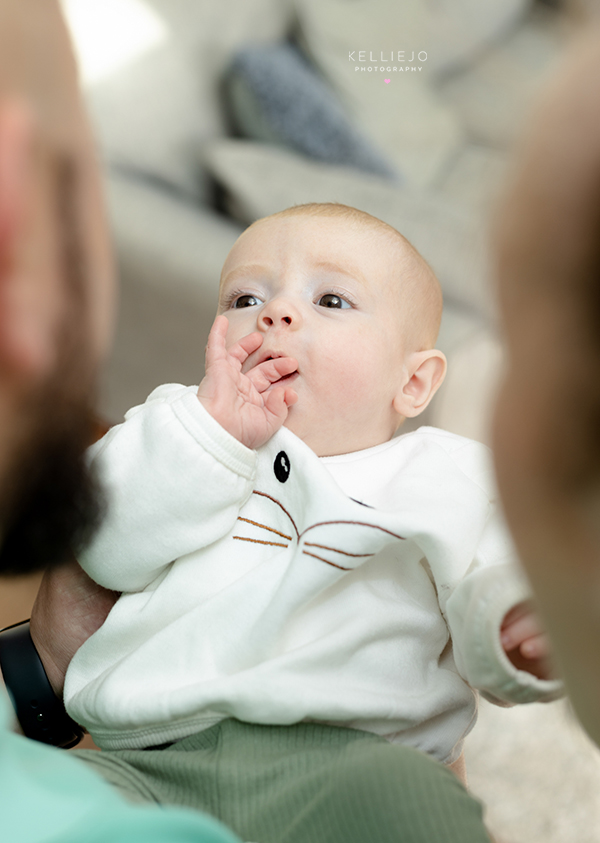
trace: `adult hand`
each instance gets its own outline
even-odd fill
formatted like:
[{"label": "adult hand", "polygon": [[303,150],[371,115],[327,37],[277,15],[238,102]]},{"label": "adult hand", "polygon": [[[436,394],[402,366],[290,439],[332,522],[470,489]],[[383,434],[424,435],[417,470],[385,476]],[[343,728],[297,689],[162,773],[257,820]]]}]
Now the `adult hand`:
[{"label": "adult hand", "polygon": [[61,698],[68,664],[78,648],[101,626],[118,597],[118,593],[103,588],[91,580],[73,557],[62,565],[48,570],[44,576],[32,612],[30,630],[33,642],[41,658],[54,692]]},{"label": "adult hand", "polygon": [[266,443],[285,422],[289,407],[298,400],[294,390],[283,385],[273,386],[281,379],[297,370],[297,361],[286,356],[265,361],[243,374],[242,366],[249,356],[261,346],[264,338],[256,331],[226,349],[227,318],[222,315],[217,317],[210,332],[206,353],[206,374],[198,389],[198,398],[205,408],[221,426],[248,448],[257,448]]}]

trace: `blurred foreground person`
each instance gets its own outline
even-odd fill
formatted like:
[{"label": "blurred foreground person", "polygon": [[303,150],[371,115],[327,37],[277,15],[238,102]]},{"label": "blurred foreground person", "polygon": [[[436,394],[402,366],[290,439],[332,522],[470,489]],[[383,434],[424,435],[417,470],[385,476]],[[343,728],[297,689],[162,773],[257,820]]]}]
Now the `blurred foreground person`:
[{"label": "blurred foreground person", "polygon": [[[21,720],[26,703],[33,711],[34,722],[54,729],[47,697],[60,692],[66,666],[74,650],[103,620],[116,596],[95,586],[73,565],[60,565],[70,549],[85,540],[99,520],[101,504],[81,457],[90,437],[89,424],[97,366],[108,349],[113,310],[113,271],[96,161],[78,93],[75,65],[57,3],[52,0],[0,0],[0,494],[1,514],[0,574],[21,574],[54,565],[38,600],[31,631],[52,686],[47,681],[28,633],[20,638],[18,652],[10,642],[1,646],[4,681]],[[65,753],[11,732],[11,706],[2,688],[0,695],[0,838],[10,843],[52,841],[67,843],[167,843],[228,843],[236,839],[216,822],[199,814],[128,806],[80,762]],[[37,681],[40,694],[31,690]]]},{"label": "blurred foreground person", "polygon": [[498,478],[507,516],[554,646],[555,659],[566,682],[576,712],[592,738],[600,744],[600,445],[600,29],[596,25],[573,44],[569,56],[549,86],[523,148],[515,181],[503,207],[497,237],[500,299],[508,348],[508,363],[496,410],[494,444]]}]

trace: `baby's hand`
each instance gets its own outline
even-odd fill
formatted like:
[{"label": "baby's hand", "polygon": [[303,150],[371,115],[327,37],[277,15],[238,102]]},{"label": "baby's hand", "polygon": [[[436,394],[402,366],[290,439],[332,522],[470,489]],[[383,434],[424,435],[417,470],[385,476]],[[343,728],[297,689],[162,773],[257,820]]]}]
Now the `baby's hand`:
[{"label": "baby's hand", "polygon": [[289,407],[298,400],[294,389],[282,387],[272,387],[280,378],[297,370],[297,361],[292,358],[283,357],[272,359],[252,368],[246,373],[242,373],[242,366],[249,356],[261,346],[264,338],[257,332],[248,335],[227,349],[226,344],[228,321],[225,316],[221,315],[216,318],[209,335],[206,353],[206,374],[199,387],[197,395],[202,404],[221,426],[248,448],[258,448],[270,439],[286,420]]},{"label": "baby's hand", "polygon": [[549,657],[550,649],[547,637],[543,631],[531,602],[524,602],[514,607],[504,618],[501,628],[501,643],[509,659],[516,668],[533,674],[539,679],[545,680],[553,678]]}]

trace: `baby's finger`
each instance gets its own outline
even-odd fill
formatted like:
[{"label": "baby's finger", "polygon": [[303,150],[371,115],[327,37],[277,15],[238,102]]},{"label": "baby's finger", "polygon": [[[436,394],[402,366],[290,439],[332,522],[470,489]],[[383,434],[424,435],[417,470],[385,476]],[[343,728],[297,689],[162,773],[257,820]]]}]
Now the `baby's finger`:
[{"label": "baby's finger", "polygon": [[285,400],[285,388],[277,387],[267,393],[264,402],[265,408],[271,416],[275,418],[276,422],[275,430],[284,423],[288,411]]},{"label": "baby's finger", "polygon": [[213,323],[208,337],[205,355],[206,369],[217,360],[222,358],[226,353],[226,345],[225,341],[229,323],[225,316],[219,314]]},{"label": "baby's finger", "polygon": [[539,622],[535,614],[531,613],[522,616],[510,624],[503,626],[501,633],[501,640],[503,648],[508,651],[517,647],[525,640],[538,635],[542,632]]},{"label": "baby's finger", "polygon": [[540,634],[524,640],[520,647],[520,651],[523,656],[528,659],[544,659],[549,657],[550,653],[550,648],[549,641],[546,635]]},{"label": "baby's finger", "polygon": [[228,353],[242,364],[246,361],[246,359],[262,345],[264,337],[258,332],[254,332],[246,336],[241,339],[229,348]]},{"label": "baby's finger", "polygon": [[280,379],[297,371],[297,362],[294,358],[284,357],[271,359],[250,369],[246,374],[259,393],[263,392],[273,384],[278,382]]},{"label": "baby's finger", "polygon": [[512,608],[505,616],[502,623],[502,628],[507,627],[524,616],[534,613],[534,607],[532,601],[523,601]]},{"label": "baby's finger", "polygon": [[289,408],[299,399],[294,389],[276,386],[271,390],[267,392],[264,401],[266,410],[275,417],[280,425],[284,423],[287,417]]}]

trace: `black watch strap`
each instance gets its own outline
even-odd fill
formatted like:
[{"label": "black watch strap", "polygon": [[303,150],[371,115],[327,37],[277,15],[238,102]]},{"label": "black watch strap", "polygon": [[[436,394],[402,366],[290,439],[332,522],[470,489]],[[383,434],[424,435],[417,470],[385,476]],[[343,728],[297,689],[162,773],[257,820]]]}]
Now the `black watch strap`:
[{"label": "black watch strap", "polygon": [[14,706],[17,718],[25,735],[32,739],[66,749],[76,745],[83,737],[83,729],[69,717],[62,702],[54,693],[30,634],[29,620],[0,630],[0,666],[8,693]]}]

